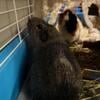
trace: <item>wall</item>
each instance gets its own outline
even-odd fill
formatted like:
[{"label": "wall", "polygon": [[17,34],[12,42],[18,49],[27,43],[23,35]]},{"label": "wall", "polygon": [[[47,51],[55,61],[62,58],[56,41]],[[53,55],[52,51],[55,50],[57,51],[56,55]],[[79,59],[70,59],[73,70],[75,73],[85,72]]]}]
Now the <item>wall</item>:
[{"label": "wall", "polygon": [[[54,9],[56,4],[60,4],[65,0],[33,0],[33,10],[34,16],[41,18],[42,18],[48,14],[46,13],[50,10]],[[66,0],[66,1],[67,1],[68,0]]]}]

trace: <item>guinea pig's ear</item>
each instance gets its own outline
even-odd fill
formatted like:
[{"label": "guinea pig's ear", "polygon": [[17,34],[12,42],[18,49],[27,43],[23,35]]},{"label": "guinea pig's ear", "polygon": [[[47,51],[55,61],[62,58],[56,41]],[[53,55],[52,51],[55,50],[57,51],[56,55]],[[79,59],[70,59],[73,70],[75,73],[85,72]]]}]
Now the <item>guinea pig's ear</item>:
[{"label": "guinea pig's ear", "polygon": [[47,31],[42,31],[39,35],[40,40],[43,42],[47,42],[49,38],[49,35]]},{"label": "guinea pig's ear", "polygon": [[62,25],[62,23],[64,19],[64,14],[62,13],[60,13],[58,19],[59,26],[61,23]]},{"label": "guinea pig's ear", "polygon": [[42,42],[47,42],[49,38],[49,34],[48,30],[44,28],[40,23],[38,26],[37,24],[37,26],[39,30],[39,40]]},{"label": "guinea pig's ear", "polygon": [[42,24],[38,24],[37,27],[38,30],[43,30]]}]

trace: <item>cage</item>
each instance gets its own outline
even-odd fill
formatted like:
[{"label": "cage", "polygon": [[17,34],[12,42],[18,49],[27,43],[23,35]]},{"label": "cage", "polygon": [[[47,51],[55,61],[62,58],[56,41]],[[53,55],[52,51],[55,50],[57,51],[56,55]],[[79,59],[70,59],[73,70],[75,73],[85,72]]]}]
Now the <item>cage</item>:
[{"label": "cage", "polygon": [[[74,4],[75,7],[79,5],[81,0],[0,0],[0,100],[17,100],[19,98],[19,100],[26,100],[26,98],[23,98],[22,93],[20,94],[22,86],[25,81],[26,77],[31,65],[29,61],[29,56],[28,54],[29,50],[26,43],[27,38],[29,38],[29,34],[27,30],[27,25],[28,19],[34,16],[42,19],[51,24],[55,24],[56,20],[56,17],[59,12],[59,11],[63,10],[65,1],[67,6],[70,4],[71,7],[69,8],[72,8]],[[74,10],[81,20],[86,24],[84,21],[83,16],[82,9],[79,9],[78,7],[74,9]],[[51,18],[51,12],[53,12],[52,15],[54,19]],[[21,96],[19,97],[19,93]],[[99,0],[98,1],[99,3]],[[72,1],[74,2],[71,2]],[[49,22],[48,21],[49,19]]]}]

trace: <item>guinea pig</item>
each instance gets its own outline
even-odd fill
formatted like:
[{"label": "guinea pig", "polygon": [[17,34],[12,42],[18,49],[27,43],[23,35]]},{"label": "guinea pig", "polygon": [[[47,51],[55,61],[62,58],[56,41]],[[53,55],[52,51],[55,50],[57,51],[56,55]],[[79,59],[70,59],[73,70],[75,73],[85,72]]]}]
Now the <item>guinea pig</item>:
[{"label": "guinea pig", "polygon": [[93,29],[90,29],[86,27],[84,27],[84,26],[79,18],[69,9],[66,10],[62,13],[59,15],[59,18],[57,23],[56,28],[62,35],[65,39],[66,40],[70,43],[76,42],[81,43],[88,41],[86,42],[90,41],[88,42],[93,42],[99,40],[100,40],[100,36],[99,31],[96,31],[98,30],[91,28]]},{"label": "guinea pig", "polygon": [[[26,94],[28,99],[26,100],[80,100],[81,79],[80,68],[80,67],[74,56],[70,51],[68,47],[68,44],[60,37],[59,33],[54,27],[54,26],[49,25],[43,21],[37,18],[36,19],[32,19],[31,23],[29,22],[28,24],[29,30],[33,39],[34,45],[36,45],[37,46],[33,46],[35,50],[31,51],[33,52],[33,55],[32,55],[34,59],[33,60],[32,66],[29,74],[26,89],[27,87]],[[37,19],[38,21],[35,20]]]}]

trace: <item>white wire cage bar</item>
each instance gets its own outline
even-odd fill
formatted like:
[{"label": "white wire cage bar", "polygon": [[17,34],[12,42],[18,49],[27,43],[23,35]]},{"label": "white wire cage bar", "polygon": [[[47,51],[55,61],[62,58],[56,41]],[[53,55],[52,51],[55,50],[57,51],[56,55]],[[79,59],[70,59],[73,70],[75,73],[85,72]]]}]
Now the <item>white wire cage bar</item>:
[{"label": "white wire cage bar", "polygon": [[[32,7],[34,5],[28,5],[30,6],[19,7],[21,8],[16,8],[17,11],[20,10]],[[15,10],[16,9],[11,9],[7,11],[0,12],[0,15],[4,14],[9,13]]]},{"label": "white wire cage bar", "polygon": [[[25,6],[17,7],[16,4],[16,0],[12,0],[13,4],[13,9],[9,9],[5,11],[0,12],[0,16],[6,14],[13,12],[14,12],[15,16],[15,21],[12,23],[10,23],[4,27],[0,29],[0,34],[2,37],[2,32],[8,29],[9,29],[15,25],[17,25],[17,33],[7,41],[6,40],[6,44],[5,42],[1,47],[0,45],[0,51],[6,47],[13,39],[15,39],[16,36],[18,36],[20,40],[20,43],[22,41],[21,36],[22,29],[23,31],[25,27],[23,26],[21,30],[19,23],[22,23],[22,21],[25,21],[29,18],[27,17],[31,17],[33,15],[33,11],[32,13],[31,9],[33,5],[32,4],[32,0],[23,0],[27,2],[27,6],[23,5]],[[26,10],[27,14],[28,15],[23,16],[22,18],[18,18],[18,14],[19,16],[18,11],[25,10],[23,9],[28,9]]]}]

